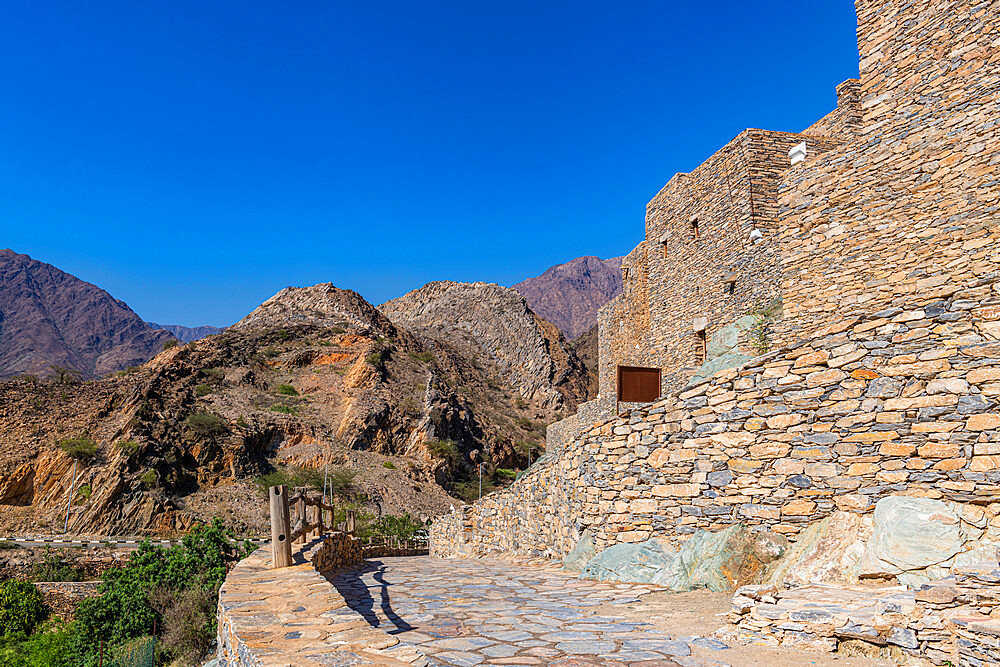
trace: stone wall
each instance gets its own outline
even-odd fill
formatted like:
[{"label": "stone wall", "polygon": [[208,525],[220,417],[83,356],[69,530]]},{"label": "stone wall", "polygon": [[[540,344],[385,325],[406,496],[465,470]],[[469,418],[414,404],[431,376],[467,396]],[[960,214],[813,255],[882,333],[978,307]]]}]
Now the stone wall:
[{"label": "stone wall", "polygon": [[[599,388],[601,397],[615,398],[618,365],[662,368],[662,391],[679,389],[699,364],[698,341],[691,324],[695,318],[707,318],[707,336],[780,295],[780,275],[776,234],[779,207],[777,197],[779,179],[791,166],[788,151],[803,141],[813,157],[845,143],[842,138],[751,129],[740,134],[689,174],[676,174],[647,206],[645,240],[623,260],[623,293],[599,311]],[[749,238],[754,228],[763,233],[763,242],[753,243]],[[854,104],[854,98],[846,95],[842,104]],[[690,220],[697,218],[697,235]]]},{"label": "stone wall", "polygon": [[867,513],[881,496],[913,494],[964,503],[970,520],[984,520],[1000,531],[1000,371],[1000,281],[986,277],[943,298],[935,292],[911,294],[906,306],[834,322],[809,340],[757,357],[742,368],[720,371],[708,382],[621,415],[590,429],[556,456],[534,466],[510,487],[433,523],[431,537],[434,554],[508,552],[561,558],[586,528],[599,548],[622,542],[640,542],[652,536],[681,540],[698,528],[717,530],[740,521],[791,536],[837,509]]},{"label": "stone wall", "polygon": [[41,593],[46,605],[51,608],[53,615],[67,621],[72,621],[75,616],[76,605],[83,600],[98,595],[101,581],[87,581],[83,582],[33,582],[36,589]]},{"label": "stone wall", "polygon": [[857,4],[861,79],[862,132],[855,142],[792,168],[780,184],[782,265],[785,317],[778,339],[793,340],[846,313],[869,313],[903,303],[917,292],[943,297],[998,271],[1000,231],[997,213],[1000,201],[1000,16],[995,2],[934,0],[920,3],[859,0]]}]

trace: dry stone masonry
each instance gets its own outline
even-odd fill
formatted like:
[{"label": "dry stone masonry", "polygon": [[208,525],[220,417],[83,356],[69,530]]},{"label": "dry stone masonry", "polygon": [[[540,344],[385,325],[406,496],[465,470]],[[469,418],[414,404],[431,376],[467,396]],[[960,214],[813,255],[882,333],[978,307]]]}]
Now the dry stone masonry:
[{"label": "dry stone masonry", "polygon": [[[690,174],[677,174],[647,206],[645,240],[622,261],[624,292],[599,312],[599,397],[548,430],[548,453],[510,487],[438,520],[432,530],[432,553],[443,556],[509,553],[561,560],[587,578],[644,580],[676,590],[744,585],[733,604],[737,636],[750,641],[835,649],[847,641],[884,647],[891,655],[974,666],[997,664],[1000,503],[1000,17],[995,2],[857,0],[860,77],[837,86],[838,108],[799,134],[747,129]],[[649,378],[660,377],[660,397],[645,403],[621,403],[648,392]]]}]

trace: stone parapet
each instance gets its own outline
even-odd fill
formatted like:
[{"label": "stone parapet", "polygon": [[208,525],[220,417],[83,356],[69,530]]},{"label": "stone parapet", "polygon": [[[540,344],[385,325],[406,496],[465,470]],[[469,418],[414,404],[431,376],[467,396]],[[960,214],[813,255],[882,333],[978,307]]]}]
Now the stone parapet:
[{"label": "stone parapet", "polygon": [[793,536],[809,524],[838,510],[868,513],[881,497],[909,494],[941,499],[965,505],[969,520],[984,525],[990,539],[1000,539],[1000,321],[1000,282],[986,275],[974,284],[941,296],[938,292],[918,293],[897,307],[829,324],[812,338],[753,359],[741,368],[722,371],[700,385],[612,418],[585,432],[558,454],[535,466],[512,485],[433,523],[431,552],[438,555],[515,553],[561,559],[586,528],[598,547],[659,537],[681,541],[699,528],[717,530],[739,522]]},{"label": "stone parapet", "polygon": [[338,531],[307,543],[293,554],[293,566],[273,570],[270,545],[265,545],[236,565],[227,577],[219,593],[218,620],[218,656],[220,667],[316,667],[334,665],[376,665],[401,666],[426,664],[426,658],[415,648],[400,645],[397,639],[372,626],[358,613],[350,608],[344,597],[324,575],[362,562],[363,550],[359,539]]}]

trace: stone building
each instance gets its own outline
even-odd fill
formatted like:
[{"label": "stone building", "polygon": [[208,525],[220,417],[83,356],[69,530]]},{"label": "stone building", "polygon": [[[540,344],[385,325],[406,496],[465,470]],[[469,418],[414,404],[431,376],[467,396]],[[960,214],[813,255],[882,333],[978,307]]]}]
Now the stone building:
[{"label": "stone building", "polygon": [[902,3],[885,0],[857,0],[860,76],[837,86],[837,108],[800,133],[746,129],[689,174],[677,173],[647,205],[645,238],[623,261],[624,292],[599,312],[599,399],[582,406],[578,414],[549,427],[549,451],[561,447],[586,429],[636,403],[649,402],[728,367],[735,367],[768,348],[806,338],[819,327],[848,315],[866,315],[900,303],[915,292],[944,295],[977,280],[976,265],[989,250],[990,232],[997,225],[998,95],[1000,76],[996,3],[982,1]]}]

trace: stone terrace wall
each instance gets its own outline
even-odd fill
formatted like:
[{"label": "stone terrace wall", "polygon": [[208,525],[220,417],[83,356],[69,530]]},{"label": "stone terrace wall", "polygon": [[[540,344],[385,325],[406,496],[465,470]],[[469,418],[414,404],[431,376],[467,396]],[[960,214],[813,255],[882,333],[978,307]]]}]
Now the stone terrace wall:
[{"label": "stone terrace wall", "polygon": [[598,547],[657,536],[680,539],[700,528],[716,530],[741,521],[791,535],[838,509],[865,513],[887,495],[915,494],[965,503],[967,519],[1000,535],[1000,322],[1000,282],[991,278],[941,299],[933,293],[911,295],[908,306],[835,322],[808,341],[768,353],[739,369],[723,370],[706,383],[605,422],[570,444],[559,456],[536,465],[512,486],[435,522],[431,535],[434,554],[509,552],[558,558],[568,553],[583,530],[589,528]]},{"label": "stone terrace wall", "polygon": [[792,341],[848,312],[867,313],[902,304],[916,293],[944,296],[997,272],[1000,253],[1000,16],[995,1],[949,0],[903,3],[884,0],[857,1],[863,130],[856,143],[826,153],[811,162],[794,166],[780,186],[782,213],[781,245],[785,318],[778,340]]}]

